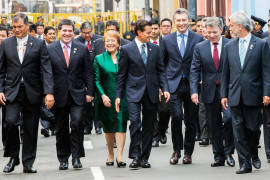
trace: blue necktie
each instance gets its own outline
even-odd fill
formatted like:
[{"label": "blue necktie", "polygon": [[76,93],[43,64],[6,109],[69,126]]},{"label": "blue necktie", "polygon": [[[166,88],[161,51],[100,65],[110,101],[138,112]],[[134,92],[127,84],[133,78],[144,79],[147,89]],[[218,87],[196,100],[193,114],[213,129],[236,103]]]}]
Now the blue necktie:
[{"label": "blue necktie", "polygon": [[145,65],[146,65],[147,61],[147,58],[145,50],[145,44],[142,44],[141,49],[141,56]]},{"label": "blue necktie", "polygon": [[181,39],[180,48],[180,53],[183,59],[185,52],[185,43],[184,39],[185,35],[184,34],[180,34]]},{"label": "blue necktie", "polygon": [[242,69],[243,67],[246,54],[246,50],[245,45],[246,40],[245,39],[241,39],[240,42],[239,54],[241,66]]}]

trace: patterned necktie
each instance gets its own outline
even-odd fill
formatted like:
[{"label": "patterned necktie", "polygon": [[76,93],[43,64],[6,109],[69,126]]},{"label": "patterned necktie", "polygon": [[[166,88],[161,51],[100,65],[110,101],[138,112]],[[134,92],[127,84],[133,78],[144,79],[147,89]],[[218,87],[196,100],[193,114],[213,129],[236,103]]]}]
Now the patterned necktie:
[{"label": "patterned necktie", "polygon": [[219,55],[217,47],[218,43],[214,43],[213,45],[214,45],[213,55],[213,59],[216,67],[216,69],[218,69],[219,63]]},{"label": "patterned necktie", "polygon": [[87,43],[87,47],[89,51],[91,47],[90,42],[89,40]]},{"label": "patterned necktie", "polygon": [[184,34],[180,34],[181,39],[180,48],[180,53],[183,59],[185,52],[185,43],[184,39],[185,35]]},{"label": "patterned necktie", "polygon": [[64,53],[65,61],[66,59],[67,68],[69,68],[69,59],[68,46],[69,48],[68,44],[65,44],[64,49]]},{"label": "patterned necktie", "polygon": [[147,61],[147,58],[145,50],[145,44],[142,44],[141,47],[141,56],[145,65],[146,65]]},{"label": "patterned necktie", "polygon": [[240,42],[239,56],[240,58],[241,68],[243,68],[245,58],[246,52],[245,44],[246,40],[245,39],[241,39]]}]

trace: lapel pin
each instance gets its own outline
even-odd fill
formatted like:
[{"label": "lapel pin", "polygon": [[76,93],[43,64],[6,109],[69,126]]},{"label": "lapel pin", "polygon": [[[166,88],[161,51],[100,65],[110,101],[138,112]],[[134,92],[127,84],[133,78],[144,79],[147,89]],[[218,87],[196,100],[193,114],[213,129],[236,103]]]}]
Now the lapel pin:
[{"label": "lapel pin", "polygon": [[148,50],[151,51],[151,48]]},{"label": "lapel pin", "polygon": [[254,49],[253,48],[253,44],[250,45],[250,50]]}]

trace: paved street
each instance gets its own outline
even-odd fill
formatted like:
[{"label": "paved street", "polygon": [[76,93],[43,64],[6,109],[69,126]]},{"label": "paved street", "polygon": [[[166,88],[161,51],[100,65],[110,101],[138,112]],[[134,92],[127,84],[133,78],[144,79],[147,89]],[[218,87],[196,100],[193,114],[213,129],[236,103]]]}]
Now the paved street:
[{"label": "paved street", "polygon": [[[172,149],[170,137],[170,132],[168,135],[169,141],[166,145],[162,145],[158,148],[153,148],[150,160],[152,167],[151,169],[147,169],[131,170],[128,168],[121,169],[116,167],[106,167],[105,163],[106,159],[106,149],[104,135],[89,135],[85,136],[86,157],[82,159],[83,169],[81,170],[72,170],[71,159],[69,170],[65,171],[59,171],[58,168],[59,164],[56,157],[55,137],[44,138],[43,136],[39,136],[38,151],[37,158],[34,167],[38,169],[38,174],[23,174],[21,165],[16,167],[14,172],[10,174],[5,174],[1,172],[8,159],[0,157],[0,180],[27,180],[31,179],[38,180],[56,180],[60,179],[67,180],[118,180],[124,179],[133,180],[147,180],[151,179],[160,180],[177,180],[181,179],[202,180],[255,180],[253,179],[264,180],[269,179],[270,175],[270,164],[267,164],[263,147],[260,150],[260,157],[262,161],[262,170],[253,170],[253,174],[241,175],[236,175],[235,172],[238,167],[232,168],[227,166],[219,168],[211,168],[210,165],[213,157],[210,147],[199,147],[197,142],[196,145],[192,165],[184,165],[180,164],[175,166],[169,165],[169,159]],[[128,153],[129,136],[127,140],[124,157],[126,162],[130,163],[130,161],[127,157]],[[4,150],[0,150],[1,157]],[[262,141],[260,145],[264,145]]]}]

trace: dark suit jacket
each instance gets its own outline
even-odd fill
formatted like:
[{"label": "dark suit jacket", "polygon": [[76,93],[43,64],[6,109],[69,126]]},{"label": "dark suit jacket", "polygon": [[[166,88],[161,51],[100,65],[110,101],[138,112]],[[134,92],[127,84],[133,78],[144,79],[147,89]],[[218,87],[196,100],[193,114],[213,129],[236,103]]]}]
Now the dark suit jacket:
[{"label": "dark suit jacket", "polygon": [[[103,39],[104,38],[100,39],[99,39],[94,42],[94,46],[93,49],[94,47],[93,51],[93,55],[94,57],[105,52],[106,50],[105,45]],[[126,45],[127,44],[131,42],[131,41],[124,39],[121,38],[120,41],[120,46]]]},{"label": "dark suit jacket", "polygon": [[[90,54],[91,62],[93,62],[95,56],[94,56],[93,52],[95,41],[99,39],[103,39],[103,36],[98,35],[94,34],[93,35],[91,41],[90,39],[91,44],[89,52]],[[84,46],[85,44],[85,39],[83,39],[81,35],[77,38],[75,39],[74,40],[83,44]]]},{"label": "dark suit jacket", "polygon": [[263,96],[270,96],[270,54],[268,45],[266,41],[256,37],[252,35],[248,48],[243,67],[242,69],[241,67],[239,55],[239,38],[234,39],[225,45],[223,68],[221,84],[221,98],[228,98],[229,106],[238,106],[241,98],[244,105],[251,106],[257,106],[262,105],[263,100]]},{"label": "dark suit jacket", "polygon": [[142,98],[146,89],[148,93],[150,100],[154,103],[158,102],[158,92],[160,87],[164,91],[168,91],[168,87],[166,77],[163,61],[160,57],[160,50],[158,46],[151,43],[147,43],[147,65],[144,64],[140,54],[139,50],[135,41],[132,42],[122,47],[120,52],[119,67],[119,71],[117,76],[116,97],[120,97],[125,85],[126,93],[126,97],[128,102],[139,102]]},{"label": "dark suit jacket", "polygon": [[270,49],[270,37],[266,37],[268,38],[263,39],[267,41],[269,47]]},{"label": "dark suit jacket", "polygon": [[86,102],[85,95],[89,95],[93,96],[94,79],[93,78],[93,68],[91,63],[89,60],[90,56],[88,50],[86,46],[73,40],[72,42],[70,56],[70,63],[68,69],[66,63],[64,56],[63,50],[61,46],[60,41],[56,41],[48,46],[48,51],[51,58],[53,73],[54,73],[55,93],[55,104],[57,107],[61,107],[65,106],[68,100],[68,94],[70,94],[74,101],[78,105],[82,105]]},{"label": "dark suit jacket", "polygon": [[53,77],[51,65],[45,41],[35,38],[29,35],[28,38],[26,50],[22,65],[20,62],[19,57],[17,51],[17,40],[15,36],[14,36],[3,41],[0,48],[0,92],[4,92],[8,102],[13,102],[15,99],[18,93],[22,79],[23,78],[25,88],[27,97],[31,104],[37,104],[41,103],[44,94],[53,94]]},{"label": "dark suit jacket", "polygon": [[193,58],[190,71],[190,91],[191,95],[198,92],[199,81],[202,80],[201,92],[202,102],[207,103],[211,103],[214,101],[216,86],[216,80],[221,81],[221,75],[224,58],[224,48],[225,44],[229,42],[229,40],[225,38],[222,38],[222,43],[221,52],[219,60],[219,64],[218,69],[216,67],[212,56],[211,47],[211,43],[208,39],[200,43],[195,46],[194,51]]},{"label": "dark suit jacket", "polygon": [[177,40],[177,33],[175,32],[163,37],[163,42],[161,48],[161,53],[165,64],[167,64],[166,67],[167,76],[170,93],[174,93],[179,85],[181,78],[182,73],[183,73],[187,76],[189,76],[191,61],[192,61],[194,46],[198,43],[204,40],[203,37],[189,30],[188,38],[186,46],[186,50],[184,56],[184,58],[181,57],[180,51],[178,47]]}]

